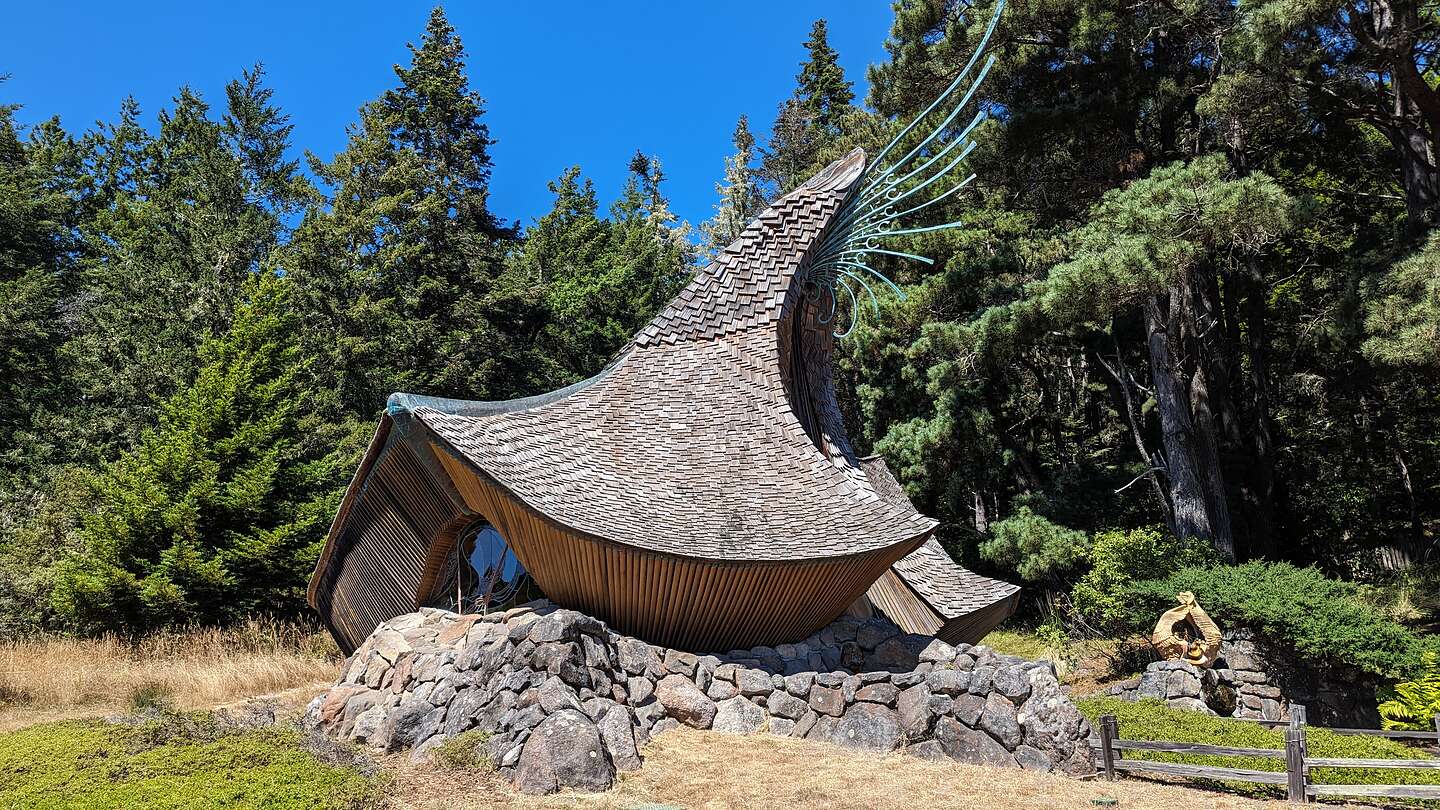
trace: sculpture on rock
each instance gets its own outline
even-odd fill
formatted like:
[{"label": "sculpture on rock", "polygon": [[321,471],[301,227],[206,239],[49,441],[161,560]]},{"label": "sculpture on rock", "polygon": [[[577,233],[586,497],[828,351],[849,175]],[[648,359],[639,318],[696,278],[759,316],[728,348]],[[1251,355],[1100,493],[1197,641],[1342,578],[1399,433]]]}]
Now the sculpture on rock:
[{"label": "sculpture on rock", "polygon": [[[1220,628],[1196,602],[1193,593],[1187,591],[1177,594],[1178,605],[1164,613],[1157,622],[1150,640],[1152,645],[1164,660],[1176,661],[1182,660],[1199,667],[1210,667],[1218,659],[1222,640]],[[1184,628],[1188,627],[1190,632],[1177,633],[1177,627]]]}]

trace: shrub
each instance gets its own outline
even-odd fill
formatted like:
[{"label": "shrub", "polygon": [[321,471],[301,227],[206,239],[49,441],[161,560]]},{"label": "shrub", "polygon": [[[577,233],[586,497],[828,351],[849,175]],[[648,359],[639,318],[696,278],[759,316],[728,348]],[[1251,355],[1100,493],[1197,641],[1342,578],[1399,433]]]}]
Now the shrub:
[{"label": "shrub", "polygon": [[1435,730],[1435,717],[1440,714],[1440,660],[1435,653],[1426,651],[1423,670],[1415,680],[1397,684],[1383,694],[1378,709],[1384,729],[1401,730]]},{"label": "shrub", "polygon": [[1079,614],[1101,629],[1112,631],[1124,624],[1126,591],[1134,582],[1164,576],[1184,567],[1217,563],[1211,546],[1188,539],[1178,538],[1157,526],[1129,529],[1117,529],[1096,533],[1090,552],[1091,570],[1078,581],[1072,590],[1072,601]]},{"label": "shrub", "polygon": [[981,544],[979,550],[982,558],[1015,571],[1027,582],[1038,582],[1055,578],[1071,570],[1084,559],[1089,545],[1089,537],[1083,532],[1055,524],[1022,505],[1013,515],[995,523],[991,527],[993,538]]},{"label": "shrub", "polygon": [[175,703],[173,691],[167,684],[153,681],[139,684],[132,691],[129,698],[129,708],[136,713],[148,710],[168,711],[174,709]]},{"label": "shrub", "polygon": [[1361,598],[1359,586],[1327,578],[1314,568],[1299,568],[1289,564],[1256,561],[1236,566],[1186,567],[1162,578],[1137,581],[1123,591],[1120,603],[1125,625],[1133,632],[1148,632],[1158,615],[1175,604],[1175,594],[1181,591],[1193,591],[1197,601],[1222,627],[1235,624],[1251,627],[1275,640],[1291,645],[1298,654],[1320,663],[1348,664],[1387,678],[1405,677],[1419,669],[1426,639],[1396,623]]},{"label": "shrub", "polygon": [[[1127,701],[1110,697],[1097,696],[1077,700],[1076,706],[1094,725],[1103,714],[1116,715],[1120,735],[1123,739],[1205,743],[1222,746],[1284,750],[1283,729],[1271,729],[1254,722],[1214,716],[1170,708],[1159,700]],[[1306,732],[1309,756],[1320,757],[1374,759],[1422,759],[1426,756],[1419,750],[1389,739],[1360,735],[1344,736],[1322,728],[1309,727]],[[1440,771],[1412,771],[1393,769],[1316,768],[1311,772],[1315,782],[1325,784],[1440,784]],[[1284,760],[1258,757],[1208,756],[1154,752],[1126,751],[1126,757],[1151,760],[1266,771],[1284,771]],[[1227,783],[1247,792],[1270,794],[1281,789],[1268,786]]]},{"label": "shrub", "polygon": [[477,730],[471,730],[454,736],[434,749],[432,756],[435,762],[443,767],[460,770],[492,770],[494,767],[484,746],[491,737],[490,733]]}]

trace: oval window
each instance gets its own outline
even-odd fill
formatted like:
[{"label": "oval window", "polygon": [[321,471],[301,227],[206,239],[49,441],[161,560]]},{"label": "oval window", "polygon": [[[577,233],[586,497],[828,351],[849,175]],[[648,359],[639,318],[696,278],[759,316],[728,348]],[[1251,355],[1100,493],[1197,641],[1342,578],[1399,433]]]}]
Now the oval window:
[{"label": "oval window", "polygon": [[495,606],[507,603],[520,592],[526,574],[525,569],[499,531],[489,524],[482,524],[468,542],[469,551],[467,557],[474,583],[469,599],[481,606]]}]

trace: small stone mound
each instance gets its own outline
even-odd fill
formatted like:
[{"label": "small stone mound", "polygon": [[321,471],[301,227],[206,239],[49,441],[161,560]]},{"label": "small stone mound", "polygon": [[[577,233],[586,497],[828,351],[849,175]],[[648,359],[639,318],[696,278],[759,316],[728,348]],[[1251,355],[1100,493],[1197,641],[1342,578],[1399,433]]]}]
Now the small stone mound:
[{"label": "small stone mound", "polygon": [[420,757],[454,736],[474,729],[487,733],[486,751],[500,773],[521,791],[605,790],[618,772],[641,767],[640,747],[653,735],[680,724],[735,734],[769,733],[824,741],[881,754],[899,749],[918,756],[1081,775],[1094,772],[1087,722],[1061,691],[1051,665],[998,654],[984,646],[952,646],[934,638],[904,633],[889,620],[845,617],[801,642],[705,655],[658,647],[610,631],[602,621],[540,601],[486,616],[456,614],[429,608],[383,623],[347,661],[337,684],[309,705],[304,723],[332,737],[381,752],[407,750]]}]

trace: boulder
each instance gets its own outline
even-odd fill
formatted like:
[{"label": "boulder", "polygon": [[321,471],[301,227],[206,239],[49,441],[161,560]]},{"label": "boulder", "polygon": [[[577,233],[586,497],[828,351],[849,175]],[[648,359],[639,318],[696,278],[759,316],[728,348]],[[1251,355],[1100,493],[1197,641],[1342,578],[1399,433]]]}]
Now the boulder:
[{"label": "boulder", "polygon": [[608,789],[614,782],[615,767],[603,743],[597,726],[577,710],[565,709],[546,718],[526,740],[519,756],[515,778],[516,787],[524,793],[535,794],[551,793],[563,789],[600,792]]},{"label": "boulder", "polygon": [[717,705],[711,728],[715,731],[734,734],[750,734],[760,730],[764,725],[766,717],[765,712],[762,708],[744,697],[737,696],[721,702]]},{"label": "boulder", "polygon": [[997,692],[991,692],[986,700],[985,707],[980,716],[980,726],[1003,744],[1007,749],[1012,750],[1021,743],[1024,738],[1023,731],[1018,721],[1016,707],[1010,700]]},{"label": "boulder", "polygon": [[832,741],[842,747],[882,753],[891,751],[898,747],[903,737],[899,719],[895,711],[877,703],[858,703],[848,709],[838,722],[832,733]]},{"label": "boulder", "polygon": [[967,727],[952,718],[943,717],[936,721],[935,738],[947,755],[956,760],[968,763],[1001,767],[1016,767],[1016,760],[1006,748],[987,733]]},{"label": "boulder", "polygon": [[932,695],[927,685],[920,683],[900,693],[897,699],[897,711],[902,730],[907,738],[913,740],[921,739],[929,733],[934,720],[930,702]]},{"label": "boulder", "polygon": [[841,689],[823,687],[818,685],[811,689],[808,701],[808,705],[817,713],[828,716],[835,717],[843,713],[845,704]]},{"label": "boulder", "polygon": [[622,706],[613,706],[604,715],[597,724],[601,740],[612,762],[617,769],[626,771],[635,770],[641,767],[642,761],[638,751],[631,711]]},{"label": "boulder", "polygon": [[692,727],[703,729],[710,728],[716,713],[716,704],[690,680],[680,675],[672,674],[664,677],[656,686],[655,697],[665,708],[669,716]]}]

